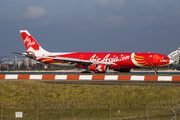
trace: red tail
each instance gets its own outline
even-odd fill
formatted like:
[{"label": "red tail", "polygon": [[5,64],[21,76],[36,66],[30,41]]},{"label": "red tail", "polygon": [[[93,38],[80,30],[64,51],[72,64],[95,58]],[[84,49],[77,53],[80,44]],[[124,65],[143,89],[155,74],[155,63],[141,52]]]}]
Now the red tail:
[{"label": "red tail", "polygon": [[22,36],[22,38],[23,40],[27,51],[39,51],[40,47],[39,45],[30,34],[27,30],[20,30],[20,32]]},{"label": "red tail", "polygon": [[27,30],[20,30],[20,32],[22,36],[22,38],[24,42],[26,49],[28,53],[35,53],[39,55],[45,54],[49,53],[49,52],[43,49],[36,41]]}]

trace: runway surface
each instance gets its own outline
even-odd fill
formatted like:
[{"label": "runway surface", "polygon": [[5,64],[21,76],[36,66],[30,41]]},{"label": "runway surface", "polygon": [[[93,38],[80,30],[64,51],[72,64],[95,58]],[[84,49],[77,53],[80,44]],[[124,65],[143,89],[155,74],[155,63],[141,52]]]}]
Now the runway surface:
[{"label": "runway surface", "polygon": [[[2,72],[4,71],[0,72],[0,74],[81,74],[81,73],[80,71],[76,72],[67,72],[69,71],[62,72],[48,71],[49,72],[43,71],[34,71],[36,72],[29,71],[23,72],[19,71],[15,72]],[[126,73],[114,72],[109,72],[105,73],[106,74],[109,74],[112,75],[110,74],[123,75],[121,74],[125,75],[123,74],[130,75],[142,75],[146,74],[150,75],[154,75],[154,71],[140,71],[136,72],[136,71],[134,72],[127,73],[125,72]],[[164,72],[160,71],[159,70],[158,75],[180,75],[180,71],[168,71]],[[91,73],[89,74],[96,74],[93,72]],[[99,73],[100,74],[104,74],[104,73]]]},{"label": "runway surface", "polygon": [[173,86],[180,86],[180,72],[159,72],[159,74],[155,75],[154,76],[154,72],[139,72],[123,73],[119,73],[109,72],[105,74],[93,74],[95,73],[89,74],[82,74],[78,72],[0,72],[0,81],[10,81],[8,82],[15,81],[21,81],[19,82],[28,81],[32,81],[49,83],[62,84],[81,84],[100,85],[154,85]]}]

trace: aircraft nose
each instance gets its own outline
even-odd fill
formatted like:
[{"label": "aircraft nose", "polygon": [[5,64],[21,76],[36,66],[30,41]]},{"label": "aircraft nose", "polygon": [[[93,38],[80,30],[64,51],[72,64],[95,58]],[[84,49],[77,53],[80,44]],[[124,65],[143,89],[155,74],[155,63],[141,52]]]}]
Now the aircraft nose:
[{"label": "aircraft nose", "polygon": [[171,59],[169,64],[173,64],[175,62],[172,60]]}]

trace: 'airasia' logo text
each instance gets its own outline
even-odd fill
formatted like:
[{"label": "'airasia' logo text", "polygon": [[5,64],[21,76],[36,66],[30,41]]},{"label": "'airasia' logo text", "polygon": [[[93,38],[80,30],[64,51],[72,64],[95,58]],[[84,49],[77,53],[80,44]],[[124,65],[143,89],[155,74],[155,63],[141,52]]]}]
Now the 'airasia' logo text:
[{"label": "'airasia' logo text", "polygon": [[32,40],[28,37],[30,36],[26,36],[25,40],[24,41],[24,42],[27,46],[28,48],[33,45],[35,45],[35,42],[34,41],[30,41]]},{"label": "'airasia' logo text", "polygon": [[110,54],[108,54],[104,57],[102,58],[98,57],[95,53],[90,59],[90,61],[103,62],[113,62],[126,61],[128,59],[130,59],[130,56],[123,56],[123,54],[120,56],[119,57],[115,55],[112,57],[110,57]]},{"label": "'airasia' logo text", "polygon": [[[28,50],[32,51],[33,50],[32,49],[36,51],[38,51],[40,46],[38,45],[36,41],[35,41],[31,35],[29,36],[26,32],[22,32],[21,34],[23,38],[25,46],[26,46],[27,52]],[[31,50],[29,49],[30,47],[31,49]]]}]

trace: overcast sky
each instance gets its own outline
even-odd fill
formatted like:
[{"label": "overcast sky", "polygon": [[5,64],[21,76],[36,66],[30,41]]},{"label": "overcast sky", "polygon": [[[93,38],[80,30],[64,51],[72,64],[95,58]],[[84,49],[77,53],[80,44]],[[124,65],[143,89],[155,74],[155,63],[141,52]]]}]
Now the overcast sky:
[{"label": "overcast sky", "polygon": [[42,47],[48,51],[53,52],[69,52],[73,51],[80,52],[150,52],[155,53],[168,54],[180,47],[180,0],[0,0],[0,56],[8,55],[12,56],[6,51],[26,52],[19,30],[24,29],[29,31],[31,35],[35,38]]}]

